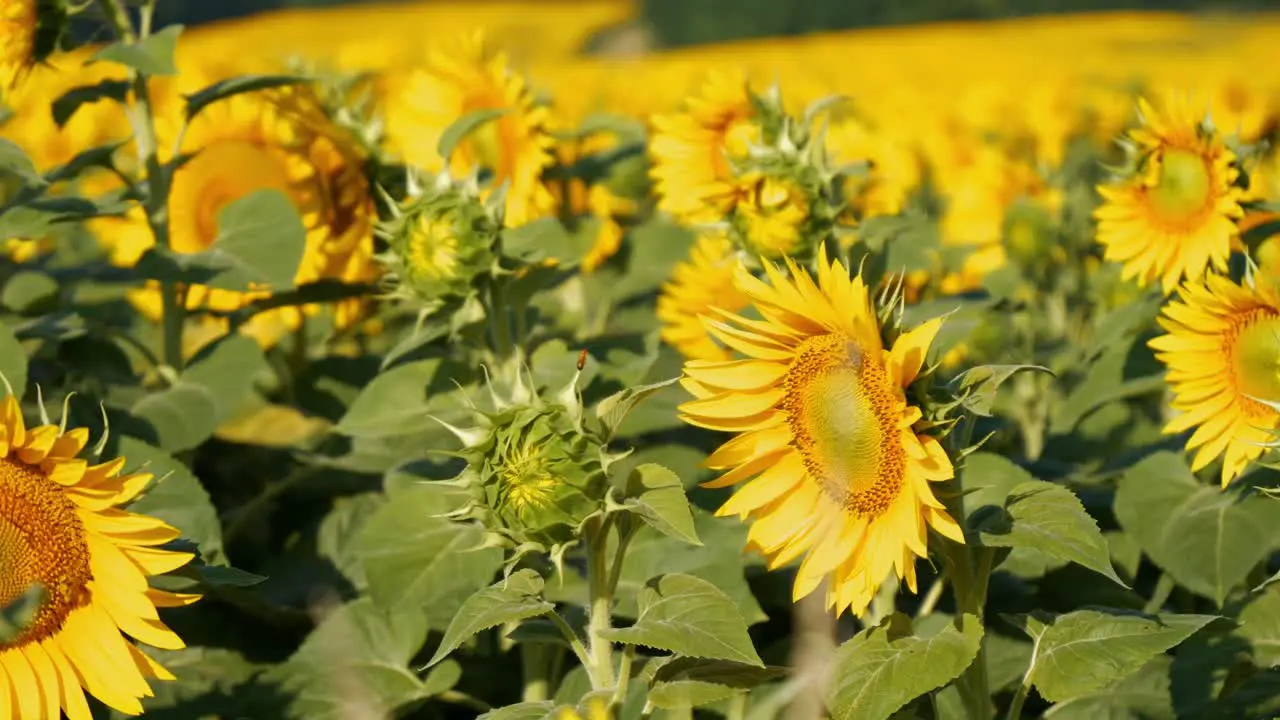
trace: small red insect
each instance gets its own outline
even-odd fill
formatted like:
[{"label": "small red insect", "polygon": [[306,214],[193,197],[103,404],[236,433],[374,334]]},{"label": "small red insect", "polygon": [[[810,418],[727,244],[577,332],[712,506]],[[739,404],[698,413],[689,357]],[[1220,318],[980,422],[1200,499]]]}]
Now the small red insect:
[{"label": "small red insect", "polygon": [[588,355],[588,351],[584,348],[580,352],[578,357],[576,366],[578,371],[582,371],[584,369],[587,359]]}]

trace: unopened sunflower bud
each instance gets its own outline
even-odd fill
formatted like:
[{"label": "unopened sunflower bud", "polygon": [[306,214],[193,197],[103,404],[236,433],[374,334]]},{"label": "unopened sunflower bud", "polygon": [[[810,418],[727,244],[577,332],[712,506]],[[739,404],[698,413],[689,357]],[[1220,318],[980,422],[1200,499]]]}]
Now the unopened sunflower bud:
[{"label": "unopened sunflower bud", "polygon": [[379,230],[391,247],[383,257],[400,294],[423,301],[432,301],[466,294],[476,277],[492,268],[495,258],[493,250],[498,236],[499,222],[474,193],[459,185],[447,184],[442,189],[438,186],[426,190],[423,196],[414,198],[396,211],[395,216]]}]

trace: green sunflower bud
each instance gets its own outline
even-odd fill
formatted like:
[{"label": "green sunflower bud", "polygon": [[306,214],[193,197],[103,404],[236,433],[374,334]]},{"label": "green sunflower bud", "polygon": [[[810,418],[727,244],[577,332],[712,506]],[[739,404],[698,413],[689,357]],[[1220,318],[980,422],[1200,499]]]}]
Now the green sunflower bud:
[{"label": "green sunflower bud", "polygon": [[490,385],[493,410],[476,409],[475,426],[468,429],[450,428],[466,445],[460,453],[468,465],[455,482],[470,489],[472,501],[467,514],[485,525],[492,543],[496,539],[513,554],[512,562],[529,553],[543,553],[555,559],[575,543],[584,521],[606,509],[609,487],[606,470],[616,457],[608,452],[606,436],[583,423],[584,414],[575,378],[564,388],[542,394],[536,393],[523,372],[502,394]]},{"label": "green sunflower bud", "polygon": [[380,227],[379,232],[388,242],[390,250],[381,257],[401,295],[428,302],[467,294],[475,279],[493,268],[495,261],[494,249],[501,224],[490,208],[480,201],[478,193],[469,183],[456,183],[443,176],[434,187],[393,209],[392,218]]}]

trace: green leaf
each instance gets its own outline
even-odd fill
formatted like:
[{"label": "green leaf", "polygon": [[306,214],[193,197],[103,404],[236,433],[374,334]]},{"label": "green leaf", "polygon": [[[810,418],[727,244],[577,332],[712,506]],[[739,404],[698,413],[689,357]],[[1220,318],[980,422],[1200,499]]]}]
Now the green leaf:
[{"label": "green leaf", "polygon": [[173,386],[145,396],[135,403],[132,409],[133,414],[149,423],[155,432],[159,447],[169,452],[179,452],[194,448],[212,436],[217,427],[218,400],[210,390],[202,386],[179,382]]},{"label": "green leaf", "polygon": [[1267,557],[1274,546],[1275,530],[1274,501],[1255,495],[1243,495],[1231,488],[1224,491],[1199,483],[1179,454],[1161,452],[1148,457],[1130,469],[1119,481],[1114,504],[1115,515],[1125,531],[1133,535],[1153,562],[1175,579],[1179,584],[1222,605],[1234,590],[1243,586],[1250,571]]},{"label": "green leaf", "polygon": [[1111,565],[1110,549],[1096,523],[1073,493],[1065,487],[1051,483],[1034,480],[1019,484],[1011,490],[1003,512],[990,512],[977,519],[981,544],[988,547],[1030,548],[1052,558],[1075,563],[1092,570],[1127,588]]},{"label": "green leaf", "polygon": [[57,228],[65,223],[81,221],[111,213],[106,212],[93,201],[85,198],[60,196],[36,198],[8,208],[0,216],[0,241],[13,239],[30,240],[47,237]]},{"label": "green leaf", "polygon": [[973,367],[957,376],[952,383],[965,398],[962,405],[971,412],[989,418],[999,387],[1018,372],[1033,371],[1043,372],[1053,375],[1052,371],[1042,366],[1022,364],[1010,365],[984,365]]},{"label": "green leaf", "polygon": [[47,598],[47,594],[44,588],[39,583],[35,583],[5,605],[0,607],[0,643],[7,643],[18,637],[35,620],[35,616]]},{"label": "green leaf", "polygon": [[183,29],[183,25],[171,25],[135,43],[118,42],[101,49],[92,56],[91,60],[114,62],[130,68],[142,74],[153,76],[169,76],[178,74],[174,59],[177,39]]},{"label": "green leaf", "polygon": [[[44,179],[24,150],[16,143],[6,138],[0,138],[0,181],[7,176],[16,177],[24,186],[37,188],[45,186]],[[0,208],[11,199],[0,194]]]},{"label": "green leaf", "polygon": [[218,425],[235,417],[253,390],[256,376],[260,373],[269,369],[266,358],[259,344],[249,337],[239,334],[230,334],[204,346],[192,360],[180,377],[180,384],[199,386],[209,392],[213,398],[216,410],[214,417]]},{"label": "green leaf", "polygon": [[53,278],[43,272],[32,270],[22,270],[13,274],[4,285],[3,292],[0,296],[0,303],[14,312],[22,314],[31,314],[56,304],[60,286]]},{"label": "green leaf", "polygon": [[738,610],[750,625],[768,619],[744,577],[744,552],[747,529],[733,518],[719,518],[699,509],[694,515],[694,523],[698,536],[704,544],[699,546],[660,533],[648,527],[642,528],[633,539],[625,556],[617,594],[619,601],[616,613],[622,616],[633,618],[638,616],[638,600],[650,578],[663,573],[676,572],[698,576],[719,588],[735,602]]},{"label": "green leaf", "polygon": [[1243,638],[1249,643],[1255,664],[1261,667],[1280,667],[1280,587],[1273,585],[1251,599],[1241,610],[1237,618],[1239,627],[1233,631],[1236,636]]},{"label": "green leaf", "polygon": [[194,568],[194,578],[207,585],[240,588],[249,588],[264,582],[268,578],[230,566],[202,564]]},{"label": "green leaf", "polygon": [[367,521],[358,541],[360,558],[366,573],[369,594],[379,608],[411,610],[424,616],[430,627],[443,630],[449,625],[467,598],[477,590],[490,584],[501,563],[503,553],[495,548],[482,548],[483,532],[478,526],[455,523],[437,516],[454,508],[443,505],[440,490],[426,486],[417,486],[398,493]]},{"label": "green leaf", "polygon": [[121,436],[115,442],[113,454],[126,460],[125,471],[130,472],[149,472],[157,478],[141,497],[129,506],[131,511],[159,518],[181,531],[184,537],[196,543],[205,562],[216,563],[224,561],[220,520],[207,491],[186,466],[165,452],[133,437]]},{"label": "green leaf", "polygon": [[514,622],[544,615],[553,610],[555,605],[542,599],[543,579],[533,569],[521,569],[507,578],[477,592],[464,602],[446,629],[440,645],[426,667],[431,667],[442,660],[466,640],[478,633],[501,624]]},{"label": "green leaf", "polygon": [[1171,614],[1149,615],[1113,610],[1082,610],[1055,617],[1038,618],[1034,616],[1025,617],[1024,629],[1036,645],[1029,677],[1042,697],[1051,702],[1058,703],[1105,689],[1137,671],[1154,657],[1176,646],[1219,616],[1207,615],[1183,615]]},{"label": "green leaf", "polygon": [[639,616],[633,627],[610,630],[605,637],[618,642],[645,646],[692,657],[726,660],[764,667],[749,638],[746,624],[733,601],[713,584],[691,575],[668,574],[652,579],[641,592],[639,599]]},{"label": "green leaf", "polygon": [[681,479],[673,472],[664,466],[652,463],[646,463],[635,468],[629,476],[626,506],[634,511],[647,524],[662,533],[695,545],[701,545]]},{"label": "green leaf", "polygon": [[[1050,432],[1054,434],[1065,434],[1070,432],[1089,414],[1110,403],[1162,391],[1166,386],[1162,372],[1134,376],[1136,366],[1139,372],[1143,367],[1132,362],[1134,344],[1132,339],[1127,343],[1122,342],[1106,349],[1088,368],[1086,375],[1067,395],[1064,401],[1058,404],[1050,424]],[[1144,346],[1140,346],[1138,351],[1150,354]]]},{"label": "green leaf", "polygon": [[437,147],[438,155],[447,163],[457,146],[461,142],[470,134],[484,125],[501,117],[510,111],[506,108],[488,108],[470,112],[459,118],[446,128],[441,135]]},{"label": "green leaf", "polygon": [[477,720],[543,720],[552,716],[556,706],[553,702],[546,701],[525,702],[494,709],[479,715]]},{"label": "green leaf", "polygon": [[369,519],[386,503],[386,497],[380,493],[365,493],[360,495],[335,499],[333,509],[323,518],[317,532],[317,554],[332,563],[352,584],[358,590],[367,590],[367,583],[358,545],[359,535]]},{"label": "green leaf", "polygon": [[146,278],[184,282],[235,291],[287,290],[295,286],[295,277],[305,249],[306,230],[296,208],[286,194],[276,189],[260,189],[226,204],[219,214],[218,233],[208,250],[184,255],[152,247],[138,262],[137,271]]},{"label": "green leaf", "polygon": [[518,227],[503,231],[502,246],[504,254],[529,262],[552,260],[563,266],[575,267],[592,247],[598,234],[598,221],[594,219],[584,219],[571,228],[555,217],[534,220]]},{"label": "green leaf", "polygon": [[648,701],[658,708],[675,709],[708,705],[725,699],[787,675],[786,668],[762,667],[732,662],[685,657],[653,659],[645,668],[646,675],[654,667],[649,683]]},{"label": "green leaf", "polygon": [[1003,508],[1010,492],[1016,486],[1037,480],[1028,471],[1004,456],[986,452],[976,452],[965,458],[960,470],[961,487],[965,494],[964,507],[971,518],[983,508]]},{"label": "green leaf", "polygon": [[300,75],[274,74],[251,74],[232,77],[218,81],[198,91],[184,96],[186,103],[186,117],[188,122],[195,118],[200,112],[213,103],[241,94],[263,90],[313,82],[312,78]]},{"label": "green leaf", "polygon": [[679,378],[673,378],[659,382],[628,388],[606,397],[597,404],[595,410],[595,416],[601,421],[607,436],[611,437],[616,431],[628,414],[635,406],[646,398],[663,389],[677,382]]},{"label": "green leaf", "polygon": [[433,358],[400,365],[381,373],[362,389],[333,430],[350,437],[377,437],[412,433],[426,429],[437,424],[430,418],[427,408],[427,392],[441,367],[441,359]]},{"label": "green leaf", "polygon": [[877,626],[863,631],[840,647],[835,659],[832,681],[825,698],[833,720],[882,720],[891,716],[913,699],[942,686],[959,676],[976,658],[983,636],[983,626],[974,615],[963,615],[958,624],[949,624],[930,638],[913,635],[911,620],[901,613],[895,613]]},{"label": "green leaf", "polygon": [[11,388],[17,399],[21,400],[25,393],[28,371],[28,358],[26,352],[12,330],[7,324],[0,322],[0,374],[5,382],[0,382],[0,399],[9,394],[5,383]]},{"label": "green leaf", "polygon": [[1172,720],[1176,717],[1171,697],[1170,658],[1161,655],[1154,658],[1139,670],[1108,689],[1097,693],[1079,696],[1069,701],[1052,706],[1043,716],[1047,720],[1096,720],[1103,718],[1110,720]]},{"label": "green leaf", "polygon": [[278,703],[271,693],[257,683],[258,676],[267,666],[249,661],[240,652],[223,648],[192,646],[180,650],[170,651],[147,648],[147,654],[176,676],[174,680],[156,684],[153,688],[154,696],[143,700],[145,716],[202,718],[223,717],[266,717],[278,713]]},{"label": "green leaf", "polygon": [[360,598],[330,613],[282,669],[285,688],[294,694],[288,716],[302,720],[346,720],[355,706],[367,711],[370,717],[387,717],[396,710],[448,689],[448,676],[458,676],[461,672],[454,662],[437,667],[438,678],[421,679],[407,665],[426,639],[427,625],[421,612],[405,610],[387,612],[377,608],[369,598]]},{"label": "green leaf", "polygon": [[101,100],[113,100],[122,104],[126,101],[131,85],[129,81],[116,79],[105,79],[95,84],[79,86],[65,92],[52,103],[52,114],[54,121],[60,128],[66,125],[82,105],[95,103]]}]

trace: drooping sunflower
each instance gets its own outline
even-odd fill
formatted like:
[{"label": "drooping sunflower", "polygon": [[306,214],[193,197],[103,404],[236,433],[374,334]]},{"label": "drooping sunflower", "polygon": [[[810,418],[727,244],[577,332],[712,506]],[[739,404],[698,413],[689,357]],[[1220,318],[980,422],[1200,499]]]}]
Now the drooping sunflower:
[{"label": "drooping sunflower", "polygon": [[1144,286],[1159,279],[1165,293],[1171,293],[1182,278],[1197,279],[1209,269],[1224,272],[1238,231],[1235,220],[1242,216],[1241,189],[1234,186],[1239,175],[1235,155],[1214,132],[1199,122],[1185,99],[1171,99],[1160,113],[1145,100],[1138,101],[1143,124],[1128,134],[1140,152],[1138,172],[1134,177],[1097,188],[1105,203],[1095,211],[1098,241],[1104,248],[1105,259],[1123,264],[1124,279],[1135,278]]},{"label": "drooping sunflower", "polygon": [[6,716],[29,720],[91,720],[86,693],[121,712],[135,716],[143,711],[139,699],[153,695],[147,679],[173,680],[173,676],[126,637],[163,649],[181,649],[185,643],[161,621],[156,608],[189,605],[199,596],[165,592],[148,586],[148,577],[169,572],[186,565],[194,555],[160,548],[180,533],[161,520],[119,509],[138,495],[153,480],[150,474],[121,475],[124,458],[92,466],[78,456],[89,440],[86,428],[66,430],[54,425],[27,428],[17,402],[11,394],[0,403],[0,579],[0,606],[6,606],[37,584],[45,591],[44,599],[25,630],[0,646],[0,705]]},{"label": "drooping sunflower", "polygon": [[772,569],[803,556],[793,591],[797,599],[810,593],[828,576],[827,606],[861,614],[891,571],[916,590],[915,558],[927,556],[927,531],[931,528],[960,543],[964,533],[933,494],[929,483],[953,478],[953,464],[937,438],[915,432],[923,411],[907,402],[904,390],[916,380],[941,321],[935,319],[903,334],[887,347],[866,284],[820,250],[817,282],[788,258],[789,279],[767,260],[763,261],[768,283],[740,268],[734,279],[764,319],[754,320],[713,308],[704,321],[712,335],[746,357],[731,361],[687,361],[681,383],[697,398],[680,406],[681,417],[692,425],[738,434],[707,458],[707,467],[728,471],[707,487],[741,486],[716,514],[754,518],[748,541],[766,555]]},{"label": "drooping sunflower", "polygon": [[431,49],[425,64],[394,82],[385,106],[387,144],[408,163],[436,173],[444,168],[444,159],[438,155],[439,138],[453,123],[472,112],[484,110],[505,110],[504,114],[473,130],[454,150],[449,170],[458,177],[477,171],[487,174],[491,189],[507,183],[505,224],[511,228],[554,213],[555,201],[543,180],[543,172],[552,165],[554,140],[548,130],[548,109],[536,103],[527,80],[512,70],[505,53],[490,48],[481,32],[458,36]]},{"label": "drooping sunflower", "polygon": [[752,143],[758,143],[762,135],[754,120],[755,112],[745,79],[732,74],[714,73],[707,77],[698,93],[688,99],[683,110],[675,113],[654,115],[651,119],[653,131],[650,149],[653,159],[652,172],[659,209],[684,222],[694,223],[718,221],[733,208],[738,194],[733,179],[732,159],[745,157]]},{"label": "drooping sunflower", "polygon": [[751,300],[734,284],[734,276],[741,263],[731,242],[722,234],[710,233],[699,237],[690,251],[689,260],[676,265],[669,281],[662,286],[657,302],[657,315],[662,324],[661,338],[687,358],[694,360],[725,361],[731,359],[731,352],[709,336],[699,317],[714,306],[734,313],[744,309]]},{"label": "drooping sunflower", "polygon": [[[175,172],[170,195],[170,241],[175,253],[196,253],[208,249],[219,235],[219,215],[228,204],[258,190],[273,189],[284,193],[295,203],[307,230],[305,252],[294,279],[297,285],[327,279],[356,283],[372,281],[378,275],[374,259],[373,228],[376,215],[360,152],[353,139],[329,119],[313,89],[297,86],[235,96],[209,107],[191,123],[183,138],[182,152],[195,155]],[[109,220],[95,222],[99,237],[109,246],[114,264],[130,267],[155,242],[140,211],[123,221]],[[304,315],[317,315],[322,307],[313,305],[274,310],[254,317],[243,329],[265,345],[274,344],[282,334],[299,326]],[[261,294],[192,286],[187,295],[188,309],[236,310]],[[160,297],[154,286],[132,292],[131,299],[144,315],[154,319],[160,315]],[[355,299],[334,306],[334,325],[346,328],[361,318],[364,303]],[[182,127],[177,118],[162,117],[157,122],[162,147],[171,147]]]},{"label": "drooping sunflower", "polygon": [[1163,430],[1173,435],[1195,428],[1186,448],[1196,452],[1191,466],[1195,472],[1222,456],[1221,484],[1225,487],[1266,450],[1261,444],[1275,441],[1274,430],[1280,426],[1280,371],[1280,298],[1273,283],[1239,285],[1227,278],[1211,273],[1201,280],[1186,283],[1177,289],[1179,297],[1166,305],[1158,322],[1168,333],[1152,339],[1149,344],[1168,369],[1167,378],[1173,392],[1172,408],[1180,412]]}]

